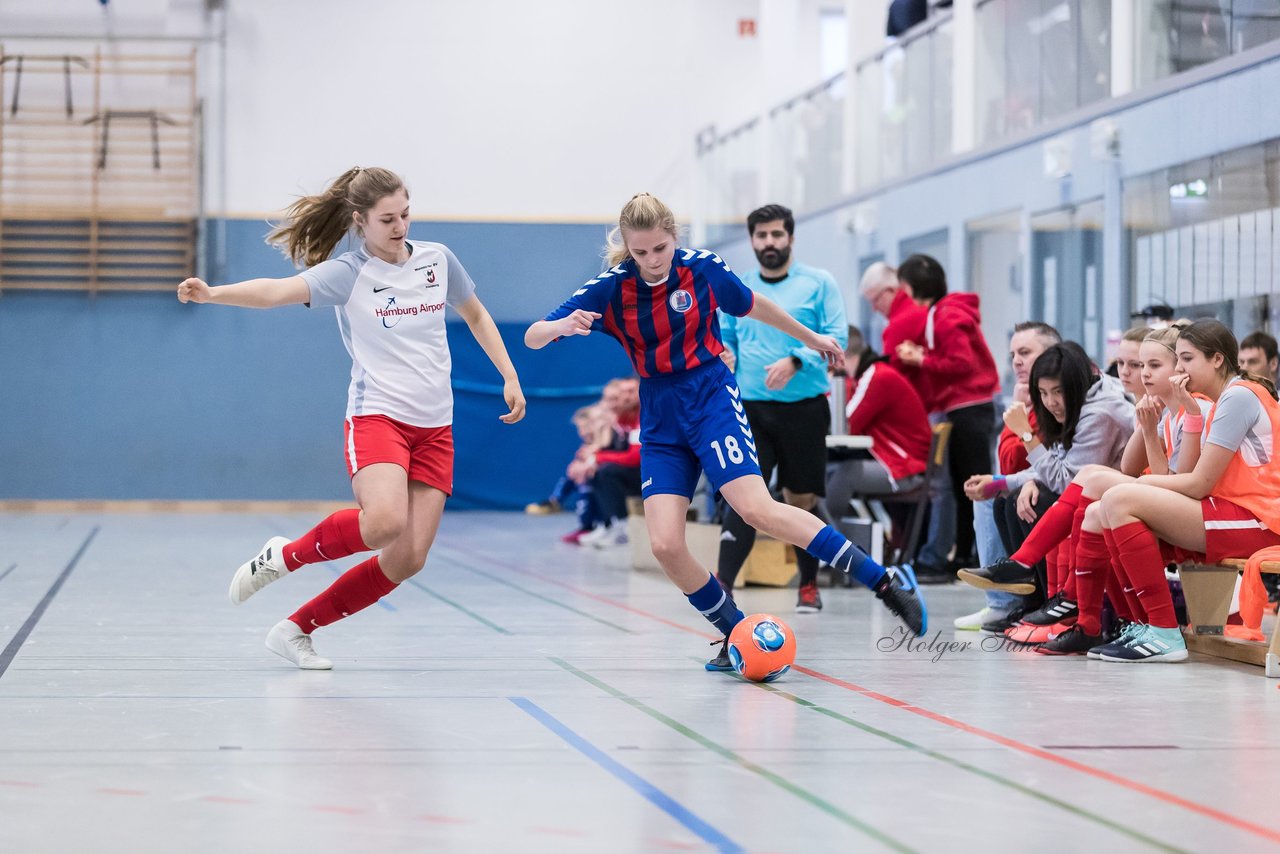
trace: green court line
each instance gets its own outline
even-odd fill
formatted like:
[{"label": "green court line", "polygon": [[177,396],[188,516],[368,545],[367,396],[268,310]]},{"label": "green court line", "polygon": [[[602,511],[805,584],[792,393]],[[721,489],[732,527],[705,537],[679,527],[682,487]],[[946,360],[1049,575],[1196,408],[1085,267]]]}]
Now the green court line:
[{"label": "green court line", "polygon": [[1024,794],[1129,837],[1159,850],[1183,854],[1187,851],[1165,843],[1116,822],[994,773],[951,757],[870,725],[858,721],[768,684],[752,683],[765,690],[811,710],[913,751],[953,766]]},{"label": "green court line", "polygon": [[914,852],[913,848],[862,821],[804,788],[726,748],[640,701],[605,683],[593,676],[556,657],[549,657],[550,661],[575,676],[629,705],[714,753],[757,775],[845,824],[858,830],[880,843],[897,851]]},{"label": "green court line", "polygon": [[467,565],[457,558],[437,554],[438,559],[442,559],[464,570],[478,575],[560,608],[564,609],[624,633],[633,634],[632,630],[585,611],[576,608],[563,602],[528,589],[503,578]]},{"label": "green court line", "polygon": [[420,590],[452,607],[488,627],[500,633],[507,635],[514,635],[511,631],[498,625],[428,587],[415,579],[411,578],[406,581]]}]

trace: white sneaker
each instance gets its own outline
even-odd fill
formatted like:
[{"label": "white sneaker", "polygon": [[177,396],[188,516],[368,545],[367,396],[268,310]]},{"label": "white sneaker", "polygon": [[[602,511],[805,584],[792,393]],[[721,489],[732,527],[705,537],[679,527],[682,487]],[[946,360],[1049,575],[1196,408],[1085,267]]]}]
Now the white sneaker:
[{"label": "white sneaker", "polygon": [[981,610],[955,619],[953,625],[956,630],[976,631],[981,629],[982,625],[995,619],[996,613],[991,607],[983,607]]},{"label": "white sneaker", "polygon": [[285,619],[273,626],[266,638],[266,648],[291,662],[301,669],[312,670],[331,670],[333,665],[331,661],[318,655],[313,648],[311,637],[305,633],[292,621]]},{"label": "white sneaker", "polygon": [[268,584],[289,573],[283,561],[283,549],[291,541],[284,537],[272,537],[263,547],[258,555],[238,568],[230,585],[229,596],[232,604],[240,604]]},{"label": "white sneaker", "polygon": [[629,541],[625,526],[621,524],[605,526],[603,536],[594,540],[589,544],[594,548],[602,550],[626,546]]}]

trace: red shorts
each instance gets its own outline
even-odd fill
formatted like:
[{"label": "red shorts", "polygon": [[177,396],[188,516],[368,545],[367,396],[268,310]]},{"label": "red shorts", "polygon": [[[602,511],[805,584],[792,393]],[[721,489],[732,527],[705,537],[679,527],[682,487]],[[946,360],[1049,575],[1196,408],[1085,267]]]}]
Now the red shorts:
[{"label": "red shorts", "polygon": [[348,417],[344,424],[345,454],[349,475],[353,477],[358,470],[375,463],[393,463],[405,469],[411,481],[418,481],[439,489],[449,496],[452,492],[453,480],[454,448],[451,425],[428,428],[415,427],[398,421],[384,415],[368,415]]},{"label": "red shorts", "polygon": [[1181,562],[1191,560],[1212,564],[1218,563],[1227,558],[1246,559],[1261,549],[1280,545],[1280,533],[1269,531],[1251,511],[1223,498],[1210,496],[1203,499],[1201,503],[1205,527],[1206,553],[1200,554],[1174,547],[1164,550],[1172,562]]}]

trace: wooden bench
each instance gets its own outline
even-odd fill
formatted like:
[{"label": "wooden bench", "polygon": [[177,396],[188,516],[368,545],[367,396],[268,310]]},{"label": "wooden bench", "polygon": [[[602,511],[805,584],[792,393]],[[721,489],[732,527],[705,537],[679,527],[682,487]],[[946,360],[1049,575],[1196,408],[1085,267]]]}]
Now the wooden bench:
[{"label": "wooden bench", "polygon": [[[782,587],[788,586],[798,573],[794,549],[790,545],[758,533],[756,541],[736,580],[735,589],[748,583]],[[653,556],[643,514],[643,503],[638,499],[629,498],[627,523],[633,569],[662,572],[662,568]],[[691,520],[686,522],[686,538],[690,551],[700,564],[712,572],[716,570],[719,553],[721,526]]]},{"label": "wooden bench", "polygon": [[[1240,559],[1228,559],[1219,564],[1182,563],[1179,570],[1190,625],[1182,630],[1188,649],[1193,651],[1264,667],[1266,676],[1280,679],[1280,632],[1273,628],[1270,643],[1251,641],[1225,636],[1224,628],[1238,575],[1247,561]],[[1280,574],[1280,561],[1267,561],[1262,564],[1262,573]]]}]

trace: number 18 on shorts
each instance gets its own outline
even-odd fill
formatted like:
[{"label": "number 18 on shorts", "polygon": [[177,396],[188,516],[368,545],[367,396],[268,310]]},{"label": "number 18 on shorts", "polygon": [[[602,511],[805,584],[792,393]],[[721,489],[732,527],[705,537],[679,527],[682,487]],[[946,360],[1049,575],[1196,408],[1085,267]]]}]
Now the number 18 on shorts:
[{"label": "number 18 on shorts", "polygon": [[641,383],[641,473],[643,498],[658,494],[675,494],[692,498],[700,470],[704,470],[714,489],[745,475],[761,475],[756,444],[735,379],[719,359],[680,375],[647,379]]}]

